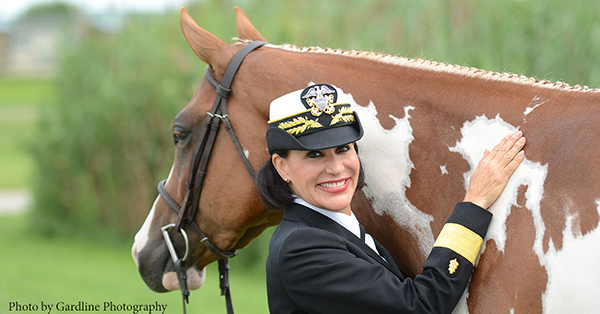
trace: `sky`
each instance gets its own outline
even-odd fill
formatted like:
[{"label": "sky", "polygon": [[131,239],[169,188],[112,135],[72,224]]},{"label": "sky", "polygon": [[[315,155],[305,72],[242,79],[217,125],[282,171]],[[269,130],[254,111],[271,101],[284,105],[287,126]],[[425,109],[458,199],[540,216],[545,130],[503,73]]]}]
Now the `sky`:
[{"label": "sky", "polygon": [[[166,9],[178,9],[185,4],[188,0],[63,0],[60,2],[65,2],[77,5],[86,12],[93,13],[114,12],[121,13],[143,11],[162,11]],[[0,22],[8,22],[17,17],[31,6],[36,4],[57,2],[57,0],[0,0]]]}]

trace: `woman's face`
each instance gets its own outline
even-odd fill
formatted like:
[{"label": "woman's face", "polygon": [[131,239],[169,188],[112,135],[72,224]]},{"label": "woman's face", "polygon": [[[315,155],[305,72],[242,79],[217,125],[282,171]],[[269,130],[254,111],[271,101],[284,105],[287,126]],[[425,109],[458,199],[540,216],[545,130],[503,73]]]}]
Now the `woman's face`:
[{"label": "woman's face", "polygon": [[360,169],[360,163],[354,145],[350,144],[322,150],[306,151],[290,150],[287,159],[275,154],[273,156],[273,163],[278,172],[284,180],[288,180],[292,191],[308,203],[321,208],[350,214],[350,204],[357,185]]}]

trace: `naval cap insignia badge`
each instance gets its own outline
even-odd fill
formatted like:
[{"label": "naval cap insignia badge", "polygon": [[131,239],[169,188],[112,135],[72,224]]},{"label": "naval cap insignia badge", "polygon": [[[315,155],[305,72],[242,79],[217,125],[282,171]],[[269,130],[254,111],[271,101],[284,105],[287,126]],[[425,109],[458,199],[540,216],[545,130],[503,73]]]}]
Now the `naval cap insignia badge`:
[{"label": "naval cap insignia badge", "polygon": [[320,116],[323,112],[330,115],[336,110],[333,105],[337,100],[337,91],[332,86],[325,84],[319,84],[306,88],[301,94],[301,98],[303,103],[307,109],[310,109],[311,114],[316,117]]}]

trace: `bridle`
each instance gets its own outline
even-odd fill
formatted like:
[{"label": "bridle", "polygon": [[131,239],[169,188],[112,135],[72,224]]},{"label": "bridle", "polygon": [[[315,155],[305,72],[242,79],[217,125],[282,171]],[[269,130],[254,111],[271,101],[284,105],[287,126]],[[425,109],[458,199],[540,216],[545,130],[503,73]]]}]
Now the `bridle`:
[{"label": "bridle", "polygon": [[[189,303],[189,291],[187,287],[187,273],[186,262],[189,250],[189,240],[186,231],[186,227],[198,234],[202,242],[219,260],[220,284],[221,292],[226,298],[227,313],[234,314],[229,287],[229,266],[228,259],[233,257],[237,254],[237,250],[224,251],[217,247],[209,237],[203,232],[195,221],[203,183],[210,157],[222,121],[245,167],[254,179],[255,173],[246,156],[234,130],[227,112],[227,99],[231,92],[230,88],[234,77],[246,56],[252,51],[266,44],[265,42],[257,41],[248,44],[240,49],[232,59],[228,65],[220,83],[213,78],[207,65],[205,72],[205,77],[215,89],[217,95],[212,108],[207,114],[200,131],[199,140],[194,150],[186,186],[186,192],[183,202],[183,207],[179,206],[167,192],[165,188],[166,180],[162,180],[158,185],[158,192],[166,203],[178,216],[177,223],[168,224],[161,228],[167,247],[174,263],[177,276],[181,289],[183,301],[183,313],[186,313],[185,303]],[[179,257],[168,231],[170,228],[174,228],[182,235],[185,246],[185,252],[183,257]]]}]

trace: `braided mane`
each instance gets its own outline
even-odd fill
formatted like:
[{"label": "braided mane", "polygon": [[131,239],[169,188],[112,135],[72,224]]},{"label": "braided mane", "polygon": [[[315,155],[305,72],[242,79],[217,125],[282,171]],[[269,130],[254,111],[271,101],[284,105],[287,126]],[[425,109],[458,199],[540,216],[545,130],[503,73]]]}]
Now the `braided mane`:
[{"label": "braided mane", "polygon": [[[600,92],[600,89],[591,89],[587,86],[582,86],[578,85],[572,86],[564,82],[560,81],[553,82],[511,73],[502,73],[484,70],[476,68],[457,65],[421,59],[414,59],[373,52],[358,51],[316,47],[299,47],[289,44],[275,45],[267,43],[266,47],[284,50],[293,52],[310,53],[330,54],[363,59],[404,67],[436,72],[450,73],[484,80],[508,82],[524,85],[562,90],[584,92]],[[252,41],[236,38],[234,38],[235,43],[242,44],[246,44]]]}]

